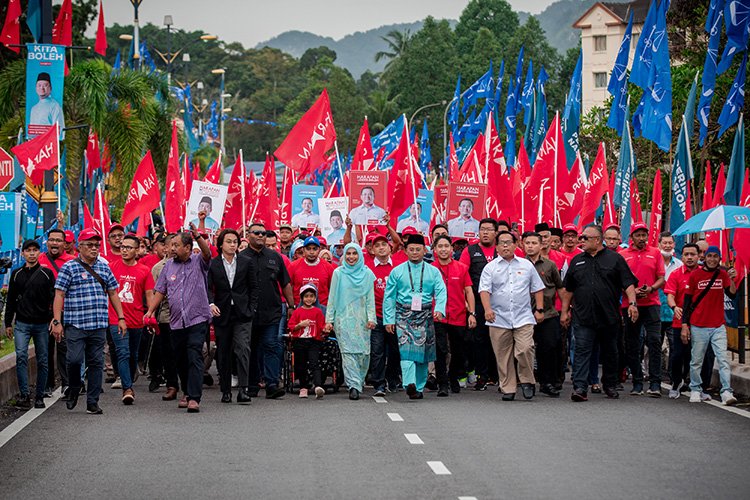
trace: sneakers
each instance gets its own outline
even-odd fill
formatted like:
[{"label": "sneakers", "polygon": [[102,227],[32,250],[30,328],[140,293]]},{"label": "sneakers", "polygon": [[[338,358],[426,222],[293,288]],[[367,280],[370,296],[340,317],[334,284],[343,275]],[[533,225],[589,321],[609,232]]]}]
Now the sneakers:
[{"label": "sneakers", "polygon": [[47,408],[43,397],[39,397],[37,396],[34,401],[34,408],[39,409]]},{"label": "sneakers", "polygon": [[23,396],[21,395],[16,398],[15,403],[15,407],[20,410],[25,411],[31,409],[32,403],[29,395]]},{"label": "sneakers", "polygon": [[[316,399],[321,399],[325,396],[325,391],[323,387],[319,386],[317,386],[314,391],[315,393]],[[379,391],[384,395],[385,395],[384,391]]]},{"label": "sneakers", "polygon": [[703,402],[712,401],[712,397],[707,393],[705,392],[701,392],[701,399]]},{"label": "sneakers", "polygon": [[691,391],[690,393],[690,397],[689,402],[692,403],[698,403],[702,402],[702,393],[699,391]]},{"label": "sneakers", "polygon": [[163,378],[159,376],[153,376],[151,380],[148,387],[148,391],[151,392],[155,392],[160,386],[163,382]]},{"label": "sneakers", "polygon": [[634,383],[632,389],[630,393],[631,396],[636,396],[643,395],[643,386],[642,384]]},{"label": "sneakers", "polygon": [[[382,388],[377,388],[374,394],[375,397],[384,397],[386,394],[384,389]],[[317,392],[318,388],[316,388],[316,394],[317,396]],[[323,389],[321,388],[320,388],[321,390]]]},{"label": "sneakers", "polygon": [[122,389],[122,385],[120,377],[117,377],[112,385],[111,384],[111,389]]},{"label": "sneakers", "polygon": [[132,405],[135,399],[134,392],[132,388],[128,388],[130,389],[125,389],[123,392],[122,401],[124,405]]},{"label": "sneakers", "polygon": [[308,398],[308,389],[304,388],[301,388],[299,392],[299,398]]},{"label": "sneakers", "polygon": [[680,396],[680,390],[670,389],[668,397],[670,398],[668,399],[678,399]]},{"label": "sneakers", "polygon": [[646,393],[649,397],[655,398],[659,398],[662,396],[660,388],[660,385],[657,383],[652,383]]},{"label": "sneakers", "polygon": [[179,408],[183,409],[188,408],[188,403],[187,396],[183,394],[182,398],[179,400],[178,404],[178,408]]},{"label": "sneakers", "polygon": [[730,391],[725,391],[721,393],[721,397],[722,403],[723,404],[727,406],[731,406],[737,403],[737,399],[734,397],[732,392]]},{"label": "sneakers", "polygon": [[477,376],[476,376],[474,371],[473,371],[469,373],[468,372],[467,379],[468,384],[475,384],[477,380]]},{"label": "sneakers", "polygon": [[190,413],[197,413],[201,410],[200,409],[198,401],[194,400],[190,400],[188,403],[187,408],[187,412]]},{"label": "sneakers", "polygon": [[467,379],[465,376],[464,378],[458,379],[458,382],[459,388],[465,389],[467,386]]},{"label": "sneakers", "polygon": [[86,413],[89,414],[95,415],[99,415],[103,414],[103,410],[100,408],[98,404],[94,403],[95,404],[88,404],[87,407]]},{"label": "sneakers", "polygon": [[571,395],[571,400],[574,402],[583,402],[588,401],[587,392],[581,389],[575,389]]}]

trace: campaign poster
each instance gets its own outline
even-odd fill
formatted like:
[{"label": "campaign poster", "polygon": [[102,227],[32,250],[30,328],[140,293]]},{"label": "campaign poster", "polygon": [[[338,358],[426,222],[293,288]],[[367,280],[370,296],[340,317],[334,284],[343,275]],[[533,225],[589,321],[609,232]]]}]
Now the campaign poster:
[{"label": "campaign poster", "polygon": [[439,184],[434,187],[433,212],[434,220],[435,224],[446,224],[447,218],[448,184]]},{"label": "campaign poster", "polygon": [[447,223],[449,235],[453,237],[477,238],[479,231],[479,222],[485,215],[486,186],[473,183],[450,182],[448,190],[448,200]]},{"label": "campaign poster", "polygon": [[384,224],[384,219],[388,205],[387,200],[387,173],[383,171],[350,171],[350,210],[349,215],[354,225],[377,225]]},{"label": "campaign poster", "polygon": [[222,219],[224,212],[228,189],[225,185],[216,184],[202,181],[194,180],[192,186],[190,193],[185,220],[185,228],[189,228],[190,223],[194,224],[196,228],[199,227],[199,212],[206,212],[205,225],[205,229],[212,234],[217,232],[221,226]]},{"label": "campaign poster", "polygon": [[345,221],[348,213],[349,197],[334,197],[332,198],[322,198],[318,199],[318,206],[320,210],[320,229],[322,234],[329,246],[339,245],[343,245],[343,238],[346,230]]},{"label": "campaign poster", "polygon": [[418,232],[424,236],[429,237],[430,222],[432,213],[433,199],[433,191],[426,189],[419,189],[416,200],[398,219],[396,231],[401,234],[406,227],[414,227]]},{"label": "campaign poster", "polygon": [[293,186],[292,193],[292,212],[291,225],[298,228],[311,230],[320,226],[321,222],[320,213],[318,206],[318,199],[322,198],[324,193],[324,186],[298,184]]},{"label": "campaign poster", "polygon": [[27,44],[26,91],[26,108],[25,112],[26,134],[28,139],[44,133],[54,124],[58,122],[62,140],[64,134],[63,91],[65,60],[65,47],[60,45],[44,44]]},{"label": "campaign poster", "polygon": [[22,213],[22,193],[7,193],[0,193],[0,252],[10,251],[19,247],[19,235]]}]

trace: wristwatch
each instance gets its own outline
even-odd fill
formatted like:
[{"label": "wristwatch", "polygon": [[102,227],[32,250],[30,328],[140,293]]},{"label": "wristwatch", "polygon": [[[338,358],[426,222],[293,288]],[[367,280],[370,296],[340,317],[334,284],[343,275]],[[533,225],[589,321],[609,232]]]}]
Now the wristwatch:
[{"label": "wristwatch", "polygon": [[544,309],[542,308],[535,308],[535,312],[542,313],[544,312]]},{"label": "wristwatch", "polygon": [[476,312],[474,311],[469,311],[468,313],[469,315],[475,317],[476,319]]},{"label": "wristwatch", "polygon": [[53,319],[52,323],[55,327],[56,326],[60,325],[60,321],[56,319]]},{"label": "wristwatch", "polygon": [[123,317],[118,317],[118,321],[125,321],[125,318]]}]

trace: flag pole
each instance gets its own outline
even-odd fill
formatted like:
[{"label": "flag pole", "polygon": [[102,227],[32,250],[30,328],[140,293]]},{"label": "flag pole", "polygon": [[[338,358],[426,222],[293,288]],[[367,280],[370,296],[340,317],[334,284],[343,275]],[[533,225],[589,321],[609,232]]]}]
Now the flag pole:
[{"label": "flag pole", "polygon": [[[246,204],[245,177],[246,179],[243,157],[243,150],[240,148],[239,153],[240,173],[242,182],[240,187],[241,191],[241,195],[242,207],[241,211],[242,213],[242,228],[243,238],[246,238],[246,209]],[[254,217],[255,212],[254,210],[252,215],[251,213],[251,219],[255,218]]]},{"label": "flag pole", "polygon": [[[407,147],[409,162],[409,175],[411,179],[411,185],[414,198],[413,204],[417,202],[417,195],[416,188],[414,182],[414,175],[413,166],[414,160],[412,154],[411,145],[411,141],[407,125],[405,114],[404,115],[404,133],[406,133]],[[400,214],[396,214],[397,218]]]},{"label": "flag pole", "polygon": [[[104,232],[105,227],[104,223],[103,204],[103,197],[101,191],[101,182],[97,186],[97,199],[99,206],[102,233]],[[102,243],[105,256],[107,253],[107,235],[102,234],[102,239]]]},{"label": "flag pole", "polygon": [[58,143],[57,148],[57,158],[58,178],[58,182],[57,210],[61,212],[61,187],[62,181],[60,161],[60,144],[59,139],[60,133],[59,126],[59,122],[56,122],[55,125],[56,139]]},{"label": "flag pole", "polygon": [[344,196],[348,196],[347,195],[344,179],[343,169],[342,169],[340,157],[337,142],[335,139],[334,143],[335,151],[340,178],[342,187],[342,191]]}]

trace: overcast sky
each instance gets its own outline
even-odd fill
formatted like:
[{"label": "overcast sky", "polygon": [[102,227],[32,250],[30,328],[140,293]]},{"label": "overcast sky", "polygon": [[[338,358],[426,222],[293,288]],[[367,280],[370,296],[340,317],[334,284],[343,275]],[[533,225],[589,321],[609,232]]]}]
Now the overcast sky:
[{"label": "overcast sky", "polygon": [[[298,30],[339,39],[348,34],[358,31],[363,31],[387,24],[418,21],[430,15],[436,18],[457,19],[469,0],[143,0],[139,12],[140,22],[162,25],[165,13],[172,15],[175,29],[199,30],[218,35],[222,40],[230,42],[239,41],[246,47],[252,47],[285,31]],[[131,24],[133,19],[133,9],[129,0],[103,0],[106,24]],[[517,10],[539,13],[555,0],[508,0],[512,7]],[[94,33],[96,26],[94,21],[92,28],[90,35]]]}]

